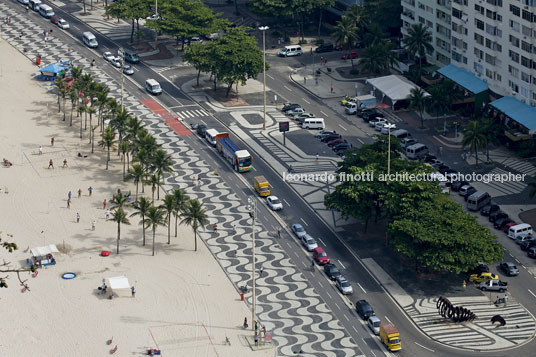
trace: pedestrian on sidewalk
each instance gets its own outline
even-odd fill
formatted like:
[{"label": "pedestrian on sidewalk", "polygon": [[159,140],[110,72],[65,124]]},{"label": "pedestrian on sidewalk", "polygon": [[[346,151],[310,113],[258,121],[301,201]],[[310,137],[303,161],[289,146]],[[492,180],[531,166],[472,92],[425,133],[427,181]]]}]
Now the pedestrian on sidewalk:
[{"label": "pedestrian on sidewalk", "polygon": [[78,224],[80,220],[80,215],[78,211],[77,213],[76,216],[76,220]]},{"label": "pedestrian on sidewalk", "polygon": [[327,58],[325,58],[324,61],[324,65],[327,65]]},{"label": "pedestrian on sidewalk", "polygon": [[233,230],[236,235],[237,232],[237,225],[235,224],[233,224]]},{"label": "pedestrian on sidewalk", "polygon": [[324,60],[324,57],[322,56],[321,55],[320,62],[321,64]]},{"label": "pedestrian on sidewalk", "polygon": [[53,161],[54,160],[50,159],[48,168],[49,170],[52,166],[52,169],[54,169]]},{"label": "pedestrian on sidewalk", "polygon": [[95,231],[96,226],[96,222],[97,221],[93,220],[91,226],[92,224],[92,231]]},{"label": "pedestrian on sidewalk", "polygon": [[107,202],[106,199],[104,199],[103,204],[103,209],[106,209]]},{"label": "pedestrian on sidewalk", "polygon": [[71,209],[70,208],[71,198],[68,198],[67,203],[67,208]]},{"label": "pedestrian on sidewalk", "polygon": [[244,320],[243,324],[243,328],[246,329],[248,328],[248,324],[247,317],[245,317]]},{"label": "pedestrian on sidewalk", "polygon": [[465,280],[463,280],[463,284],[462,285],[464,290],[465,290],[467,285]]},{"label": "pedestrian on sidewalk", "polygon": [[255,347],[256,346],[258,346],[258,341],[259,339],[257,333],[255,333],[254,338]]},{"label": "pedestrian on sidewalk", "polygon": [[217,228],[218,230],[217,223],[214,223],[213,225],[213,229],[216,234],[217,232]]},{"label": "pedestrian on sidewalk", "polygon": [[91,186],[88,188],[89,195],[91,198],[93,189]]},{"label": "pedestrian on sidewalk", "polygon": [[316,153],[316,160],[317,164],[319,160],[319,155],[320,154]]},{"label": "pedestrian on sidewalk", "polygon": [[82,191],[81,188],[79,188],[78,193],[78,198],[81,198]]},{"label": "pedestrian on sidewalk", "polygon": [[263,272],[263,267],[261,263],[260,270],[259,269],[260,273],[259,276],[262,276]]},{"label": "pedestrian on sidewalk", "polygon": [[200,175],[198,175],[197,180],[197,185],[200,186],[201,184],[201,179]]},{"label": "pedestrian on sidewalk", "polygon": [[443,148],[441,145],[439,148],[439,155],[442,156],[443,152]]},{"label": "pedestrian on sidewalk", "polygon": [[304,75],[304,85],[306,85],[306,77]]},{"label": "pedestrian on sidewalk", "polygon": [[192,182],[195,187],[196,185],[196,178],[194,175],[192,178]]}]

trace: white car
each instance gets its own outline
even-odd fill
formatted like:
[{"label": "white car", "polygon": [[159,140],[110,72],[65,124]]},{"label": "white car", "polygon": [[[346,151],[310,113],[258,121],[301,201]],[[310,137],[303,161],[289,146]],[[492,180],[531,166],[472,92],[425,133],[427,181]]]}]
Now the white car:
[{"label": "white car", "polygon": [[314,118],[315,116],[314,114],[308,113],[299,113],[301,114],[297,114],[293,115],[293,120],[297,120],[309,118]]},{"label": "white car", "polygon": [[368,325],[371,330],[373,331],[375,335],[379,335],[380,333],[380,325],[381,323],[380,319],[376,316],[370,316],[367,322]]},{"label": "white car", "polygon": [[267,199],[267,203],[270,208],[274,211],[282,210],[283,208],[283,206],[281,202],[278,197],[274,196],[268,196]]},{"label": "white car", "polygon": [[385,121],[382,121],[380,120],[376,122],[375,126],[374,126],[376,131],[381,131],[384,127],[387,123],[388,125],[387,121],[383,120]]},{"label": "white car", "polygon": [[285,114],[289,116],[293,116],[297,114],[301,114],[305,113],[304,109],[302,108],[297,108],[289,110],[288,110]]},{"label": "white car", "polygon": [[58,21],[57,26],[65,30],[70,28],[68,27],[70,27],[66,20],[65,20],[61,18]]},{"label": "white car", "polygon": [[111,58],[110,62],[113,66],[117,68],[122,68],[121,61],[120,57],[116,56]]},{"label": "white car", "polygon": [[396,126],[390,128],[390,129],[388,128],[384,126],[380,129],[381,134],[388,135],[389,131],[390,130],[391,130],[391,132],[394,130],[396,130]]},{"label": "white car", "polygon": [[110,52],[104,52],[103,54],[103,58],[107,61],[111,61],[112,58],[114,58],[113,54]]},{"label": "white car", "polygon": [[417,143],[417,140],[410,138],[403,138],[400,143],[401,147],[405,149],[405,148]]},{"label": "white car", "polygon": [[321,138],[327,135],[333,134],[336,132],[333,130],[326,129],[328,130],[323,130],[318,132],[314,134],[315,138]]},{"label": "white car", "polygon": [[377,123],[382,122],[386,123],[386,119],[385,118],[381,118],[377,117],[379,118],[374,119],[369,122],[369,126],[371,127],[375,127]]},{"label": "white car", "polygon": [[347,279],[342,276],[338,276],[336,279],[336,285],[340,292],[344,295],[352,294],[353,293],[353,289],[349,282],[348,283]]},{"label": "white car", "polygon": [[301,224],[297,223],[292,225],[291,228],[294,234],[300,239],[307,234],[305,230]]},{"label": "white car", "polygon": [[308,251],[312,251],[314,249],[318,247],[318,246],[315,240],[309,234],[305,234],[301,239],[302,244]]}]

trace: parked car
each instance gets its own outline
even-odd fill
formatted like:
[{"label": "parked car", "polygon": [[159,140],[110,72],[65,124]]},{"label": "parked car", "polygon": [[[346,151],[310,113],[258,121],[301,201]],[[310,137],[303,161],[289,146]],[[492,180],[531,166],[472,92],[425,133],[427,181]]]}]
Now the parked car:
[{"label": "parked car", "polygon": [[314,118],[315,116],[314,114],[308,113],[300,113],[295,115],[291,118],[294,120],[300,121],[300,119],[310,118]]},{"label": "parked car", "polygon": [[124,65],[123,68],[123,73],[127,75],[133,75],[134,73],[133,67],[130,65]]},{"label": "parked car", "polygon": [[59,17],[57,16],[52,16],[50,19],[51,23],[55,24],[56,25],[57,25],[59,21]]},{"label": "parked car", "polygon": [[347,142],[343,142],[338,144],[337,144],[333,146],[333,150],[335,151],[339,151],[345,149],[347,150],[348,149],[352,147],[352,144],[351,144]]},{"label": "parked car", "polygon": [[336,150],[335,149],[335,154],[342,157],[343,156],[345,156],[346,152],[351,148],[347,147],[343,147],[341,148],[340,148]]},{"label": "parked car", "polygon": [[341,274],[337,267],[333,264],[331,263],[327,263],[329,264],[324,265],[324,271],[328,277],[332,280],[336,280],[337,277],[341,276]]},{"label": "parked car", "polygon": [[492,213],[497,211],[501,208],[497,205],[493,204],[490,204],[485,206],[481,209],[480,214],[483,216],[488,216]]},{"label": "parked car", "polygon": [[457,192],[460,191],[461,187],[466,186],[470,186],[468,182],[466,181],[459,181],[455,180],[457,181],[453,181],[451,187],[452,190]]},{"label": "parked car", "polygon": [[[450,170],[450,167],[446,165],[442,164],[436,164],[438,170],[441,174],[446,175],[444,174],[448,171],[446,170]],[[434,166],[433,164],[432,166]]]},{"label": "parked car", "polygon": [[401,147],[405,149],[405,148],[415,144],[417,143],[417,140],[416,140],[412,138],[405,138],[400,141],[400,143]]},{"label": "parked car", "polygon": [[532,247],[530,248],[529,248],[527,252],[527,256],[531,258],[536,259],[536,247]]},{"label": "parked car", "polygon": [[536,240],[536,238],[533,236],[529,234],[523,234],[516,237],[515,242],[515,243],[519,245],[525,241]]},{"label": "parked car", "polygon": [[271,210],[276,211],[282,210],[283,208],[282,202],[281,202],[277,196],[274,196],[272,195],[267,197],[267,203]]},{"label": "parked car", "polygon": [[326,143],[335,139],[343,137],[339,134],[334,133],[332,134],[327,135],[323,137],[322,137],[321,141],[325,143]]},{"label": "parked car", "polygon": [[385,120],[381,120],[384,118],[378,118],[378,120],[374,126],[375,131],[380,131],[381,133],[381,129],[388,124],[390,124]]},{"label": "parked car", "polygon": [[499,279],[498,275],[497,275],[493,273],[486,272],[486,273],[475,274],[471,274],[469,278],[469,281],[479,283],[491,280],[495,280]]},{"label": "parked car", "polygon": [[297,104],[285,104],[282,109],[282,112],[286,112],[293,109],[297,108],[301,108],[301,105]]},{"label": "parked car", "polygon": [[536,240],[527,240],[523,242],[520,245],[521,250],[526,251],[527,251],[531,248],[536,246]]},{"label": "parked car", "polygon": [[515,222],[510,222],[505,225],[504,224],[503,231],[504,233],[508,234],[509,228],[515,225],[517,225],[517,223]]},{"label": "parked car", "polygon": [[198,126],[197,124],[196,131],[197,133],[200,137],[205,138],[207,129],[207,126],[203,124],[199,124]]},{"label": "parked car", "polygon": [[392,133],[392,131],[397,129],[395,124],[391,124],[394,126],[390,127],[390,128],[385,125],[381,128],[380,132],[384,135],[388,135],[390,130]]},{"label": "parked car", "polygon": [[304,109],[300,107],[296,107],[298,108],[291,109],[286,111],[285,114],[288,116],[293,116],[297,114],[305,113]]},{"label": "parked car", "polygon": [[477,191],[474,187],[471,187],[467,189],[462,196],[463,197],[466,202],[469,196],[470,196]]},{"label": "parked car", "polygon": [[375,315],[374,311],[369,303],[365,300],[360,300],[356,302],[355,307],[356,305],[356,310],[360,317],[364,320],[368,320],[370,317]]},{"label": "parked car", "polygon": [[333,140],[332,140],[327,143],[328,147],[331,147],[341,143],[347,143],[347,140],[341,137],[342,138],[337,138]]},{"label": "parked car", "polygon": [[121,60],[120,57],[116,56],[110,60],[110,62],[113,66],[117,68],[121,68],[122,66]]},{"label": "parked car", "polygon": [[515,264],[511,262],[502,262],[499,266],[501,270],[503,270],[504,273],[509,276],[515,276],[519,274],[519,270]]},{"label": "parked car", "polygon": [[508,217],[508,215],[502,211],[500,210],[498,211],[496,211],[490,214],[488,218],[489,222],[493,222],[492,223],[499,219]]},{"label": "parked car", "polygon": [[337,134],[336,133],[334,130],[330,130],[326,129],[327,130],[323,130],[316,133],[313,135],[317,138],[323,138],[325,136],[333,134]]},{"label": "parked car", "polygon": [[103,53],[103,58],[107,61],[111,61],[112,57],[113,59],[114,57],[112,53],[107,51]]},{"label": "parked car", "polygon": [[305,230],[301,224],[293,224],[291,227],[292,230],[295,235],[300,239],[307,234]]},{"label": "parked car", "polygon": [[468,271],[467,273],[469,276],[473,274],[479,275],[483,273],[488,273],[490,272],[489,268],[486,264],[482,263],[479,263],[476,267]]},{"label": "parked car", "polygon": [[376,118],[375,118],[368,122],[370,127],[375,127],[377,123],[385,123],[387,122],[385,118],[378,117]]},{"label": "parked car", "polygon": [[332,52],[334,49],[334,48],[333,44],[329,43],[326,43],[322,44],[315,49],[315,52],[318,53]]},{"label": "parked car", "polygon": [[355,59],[359,56],[357,52],[352,50],[353,51],[351,51],[344,53],[341,54],[341,59],[345,60],[348,59]]},{"label": "parked car", "polygon": [[330,263],[330,260],[326,252],[320,247],[316,247],[318,248],[313,249],[313,259],[320,265],[324,265]]},{"label": "parked car", "polygon": [[357,113],[356,111],[357,116],[362,117],[367,113],[371,112],[378,113],[376,110],[377,109],[366,107],[360,107],[362,108],[357,108]]},{"label": "parked car", "polygon": [[65,19],[61,18],[60,18],[57,23],[57,26],[64,30],[69,29],[70,27],[68,23]]},{"label": "parked car", "polygon": [[317,244],[316,242],[313,237],[312,238],[309,234],[305,234],[301,239],[302,244],[306,249],[308,251],[312,251],[319,246]]},{"label": "parked car", "polygon": [[336,278],[336,285],[340,292],[344,295],[348,295],[353,293],[353,289],[351,285],[348,281],[346,281],[348,280],[341,275]]},{"label": "parked car", "polygon": [[362,117],[363,120],[370,123],[370,121],[375,119],[378,118],[384,118],[384,115],[374,110],[366,112],[365,112]]},{"label": "parked car", "polygon": [[493,224],[494,228],[500,230],[502,230],[506,224],[513,222],[509,217],[505,217],[503,218],[497,219]]},{"label": "parked car", "polygon": [[380,333],[380,328],[381,320],[376,316],[370,316],[367,322],[367,324],[369,328],[375,335],[379,335]]}]

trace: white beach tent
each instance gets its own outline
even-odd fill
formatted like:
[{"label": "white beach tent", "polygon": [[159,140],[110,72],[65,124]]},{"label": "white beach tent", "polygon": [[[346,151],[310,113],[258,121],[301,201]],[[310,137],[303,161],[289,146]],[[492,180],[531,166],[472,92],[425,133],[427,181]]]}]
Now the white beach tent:
[{"label": "white beach tent", "polygon": [[39,257],[46,257],[48,254],[57,253],[59,252],[56,246],[54,245],[47,245],[49,246],[38,247],[32,248],[30,251],[32,255],[32,256]]},{"label": "white beach tent", "polygon": [[119,277],[115,277],[107,278],[107,283],[108,287],[115,296],[122,297],[126,297],[131,296],[131,287],[129,283],[128,278],[124,276],[117,276]]}]

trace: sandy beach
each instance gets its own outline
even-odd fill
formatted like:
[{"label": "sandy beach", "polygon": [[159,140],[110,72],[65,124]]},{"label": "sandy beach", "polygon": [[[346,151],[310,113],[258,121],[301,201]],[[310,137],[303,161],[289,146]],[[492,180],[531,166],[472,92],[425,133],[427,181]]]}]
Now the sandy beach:
[{"label": "sandy beach", "polygon": [[[0,290],[3,323],[0,327],[0,355],[5,356],[94,356],[109,355],[109,350],[117,346],[116,356],[140,355],[149,348],[159,348],[167,356],[249,356],[253,354],[241,325],[245,315],[249,319],[251,314],[222,270],[200,239],[198,252],[194,252],[193,233],[189,227],[179,226],[178,238],[172,237],[171,244],[167,245],[167,227],[157,229],[156,257],[151,256],[151,237],[148,231],[148,244],[143,248],[139,217],[130,217],[131,226],[121,225],[121,255],[115,255],[117,224],[105,220],[104,199],[109,200],[117,190],[135,192],[134,184],[122,182],[122,166],[119,156],[113,154],[109,170],[105,170],[105,151],[99,147],[86,158],[77,158],[78,151],[87,154],[90,150],[86,131],[82,140],[78,139],[78,119],[69,127],[69,102],[66,122],[58,111],[56,95],[47,90],[51,82],[39,82],[31,78],[38,68],[5,41],[0,41],[1,80],[0,85],[0,155],[15,164],[10,168],[0,167],[0,229],[5,240],[10,233],[20,248],[12,254],[0,249],[0,258],[22,267],[30,254],[27,248],[55,244],[62,252],[56,255],[57,265],[40,270],[36,278],[24,273],[23,278],[28,280],[30,291],[23,292],[14,273],[8,278],[9,288]],[[125,275],[136,289],[136,296],[110,299],[97,294],[103,278]],[[64,272],[75,272],[78,278],[64,281],[61,276]],[[274,356],[274,349],[253,352],[257,356]],[[101,250],[112,251],[111,257],[100,257]],[[67,208],[68,191],[72,193],[71,207]],[[48,169],[49,160],[53,160],[55,169]],[[95,230],[90,229],[93,219],[97,222]],[[94,189],[91,198],[87,190],[90,186]],[[38,154],[39,146],[43,146],[43,155]],[[76,222],[76,214],[80,213],[80,223]],[[62,168],[64,158],[69,166]],[[232,345],[224,343],[227,336]]]}]

